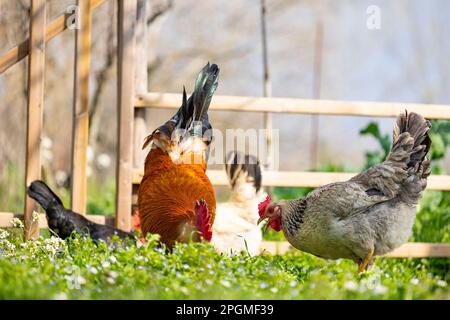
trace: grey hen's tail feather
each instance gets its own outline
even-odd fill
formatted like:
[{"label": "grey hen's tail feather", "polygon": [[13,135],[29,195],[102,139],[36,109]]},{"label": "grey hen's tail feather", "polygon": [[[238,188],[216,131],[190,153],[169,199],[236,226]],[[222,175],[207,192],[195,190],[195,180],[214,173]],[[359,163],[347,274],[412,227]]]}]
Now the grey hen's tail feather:
[{"label": "grey hen's tail feather", "polygon": [[431,123],[420,115],[415,113],[409,113],[406,111],[400,115],[397,119],[393,134],[393,146],[387,160],[397,164],[406,172],[406,179],[399,190],[399,194],[405,202],[413,204],[417,203],[421,196],[421,192],[426,188],[427,182],[427,178],[430,174],[430,162],[427,156],[431,146],[431,140],[427,134],[431,127]]},{"label": "grey hen's tail feather", "polygon": [[420,199],[422,190],[426,188],[426,180],[430,172],[430,163],[426,156],[431,146],[431,141],[428,135],[431,123],[418,114],[406,112],[398,116],[393,135],[393,145],[391,151],[384,162],[372,167],[351,179],[363,185],[367,188],[366,193],[370,196],[375,195],[385,197],[388,199],[398,196],[402,198],[404,202],[414,205]]},{"label": "grey hen's tail feather", "polygon": [[431,146],[431,140],[428,135],[428,132],[431,127],[431,123],[420,115],[415,113],[408,113],[406,110],[405,113],[400,114],[397,119],[394,129],[393,136],[393,144],[391,152],[388,156],[387,160],[395,162],[402,165],[409,173],[416,174],[420,173],[420,178],[425,178],[430,174],[429,162],[426,156]]}]

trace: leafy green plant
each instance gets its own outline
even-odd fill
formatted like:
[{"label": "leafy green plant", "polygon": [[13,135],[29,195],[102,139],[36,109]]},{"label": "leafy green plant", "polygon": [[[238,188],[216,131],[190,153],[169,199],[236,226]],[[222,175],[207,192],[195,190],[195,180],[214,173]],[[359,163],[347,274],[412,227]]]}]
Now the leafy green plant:
[{"label": "leafy green plant", "polygon": [[24,201],[25,191],[23,185],[25,179],[23,170],[19,170],[19,168],[15,164],[7,162],[7,163],[3,165],[3,172],[0,173],[0,211],[9,212],[22,212],[24,207]]},{"label": "leafy green plant", "polygon": [[447,149],[450,145],[450,121],[440,120],[431,120],[432,126],[429,135],[432,142],[432,147],[430,151],[431,159],[435,161],[432,166],[432,172],[435,174],[443,174],[443,168],[439,163],[445,156]]},{"label": "leafy green plant", "polygon": [[[450,121],[438,120],[431,120],[432,127],[429,133],[430,138],[432,142],[431,149],[429,153],[429,156],[432,161],[432,172],[436,174],[443,174],[443,168],[439,163],[445,156],[447,149],[450,145]],[[366,157],[365,168],[368,168],[385,160],[391,149],[391,138],[389,134],[381,134],[379,127],[377,122],[372,121],[364,128],[360,130],[360,134],[364,136],[365,135],[372,136],[379,143],[379,150],[369,151],[365,153]]]},{"label": "leafy green plant", "polygon": [[438,191],[426,191],[419,205],[419,208],[413,228],[413,235],[411,241],[422,242],[450,242],[450,192]]},{"label": "leafy green plant", "polygon": [[390,151],[391,145],[391,140],[389,134],[381,134],[379,127],[377,122],[370,122],[366,127],[360,130],[360,134],[364,136],[371,136],[375,138],[382,150],[368,151],[365,154],[366,160],[364,168],[366,169],[381,162],[386,158]]}]

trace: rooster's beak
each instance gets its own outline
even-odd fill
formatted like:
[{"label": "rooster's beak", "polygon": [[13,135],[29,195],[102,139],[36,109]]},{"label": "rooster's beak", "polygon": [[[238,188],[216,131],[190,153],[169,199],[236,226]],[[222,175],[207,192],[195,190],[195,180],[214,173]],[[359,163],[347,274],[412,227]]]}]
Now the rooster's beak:
[{"label": "rooster's beak", "polygon": [[263,221],[268,218],[266,216],[262,216],[258,219],[257,224],[258,225]]}]

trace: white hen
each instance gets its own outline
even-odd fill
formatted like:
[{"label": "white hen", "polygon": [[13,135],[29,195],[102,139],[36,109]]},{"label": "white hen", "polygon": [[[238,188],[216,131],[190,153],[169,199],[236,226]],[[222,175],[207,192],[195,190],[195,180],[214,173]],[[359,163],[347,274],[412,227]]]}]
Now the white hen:
[{"label": "white hen", "polygon": [[231,192],[229,201],[225,203],[218,203],[216,210],[216,215],[213,227],[213,233],[212,242],[218,251],[224,253],[236,253],[242,251],[248,252],[251,256],[259,253],[262,236],[261,228],[257,225],[258,217],[258,203],[262,201],[266,195],[261,189],[261,167],[256,157],[237,152],[229,152],[225,165],[231,188]]}]

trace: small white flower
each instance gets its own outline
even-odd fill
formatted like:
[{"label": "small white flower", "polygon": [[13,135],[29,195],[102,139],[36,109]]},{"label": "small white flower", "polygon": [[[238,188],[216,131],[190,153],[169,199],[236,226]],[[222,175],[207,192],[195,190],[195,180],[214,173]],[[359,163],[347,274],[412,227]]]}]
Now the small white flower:
[{"label": "small white flower", "polygon": [[278,289],[274,287],[269,290],[273,293],[279,292],[278,291]]},{"label": "small white flower", "polygon": [[42,138],[41,145],[44,149],[51,149],[52,147],[52,141],[49,137],[45,136]]},{"label": "small white flower", "polygon": [[68,178],[68,174],[65,171],[59,170],[57,172],[56,170],[55,177],[56,183],[60,186],[61,186],[66,182]]},{"label": "small white flower", "polygon": [[97,268],[93,267],[90,267],[89,265],[88,270],[88,271],[92,273],[93,274],[97,274],[98,272]]},{"label": "small white flower", "polygon": [[221,283],[224,287],[228,287],[227,288],[231,286],[230,282],[226,280],[222,280]]},{"label": "small white flower", "polygon": [[19,228],[23,229],[24,227],[23,222],[18,218],[14,218],[10,221],[10,225],[11,224],[13,228]]},{"label": "small white flower", "polygon": [[207,285],[211,286],[214,282],[210,279],[206,279],[205,282]]},{"label": "small white flower", "polygon": [[40,216],[38,212],[37,211],[33,211],[32,214],[32,222],[34,223],[38,223],[40,220]]},{"label": "small white flower", "polygon": [[80,275],[76,278],[77,283],[82,285],[86,283],[86,279]]},{"label": "small white flower", "polygon": [[102,265],[103,268],[109,268],[110,266],[110,262],[106,260],[106,261],[103,262]]},{"label": "small white flower", "polygon": [[116,279],[118,275],[118,273],[114,271],[110,271],[109,273],[109,277],[113,278],[111,279]]},{"label": "small white flower", "polygon": [[356,282],[352,281],[348,281],[344,283],[344,288],[349,291],[357,291],[358,287],[358,284]]},{"label": "small white flower", "polygon": [[0,248],[7,252],[7,253],[12,254],[15,250],[16,248],[14,244],[5,239],[1,239],[0,242]]},{"label": "small white flower", "polygon": [[109,167],[110,167],[112,160],[111,162],[111,158],[108,154],[104,153],[101,153],[97,158],[97,163],[100,167],[105,169]]},{"label": "small white flower", "polygon": [[56,300],[67,300],[68,298],[66,293],[62,292],[61,292],[57,294],[56,294],[54,298]]},{"label": "small white flower", "polygon": [[289,283],[290,288],[291,287],[295,287],[297,285],[297,281],[293,280]]},{"label": "small white flower", "polygon": [[187,295],[189,294],[189,290],[185,287],[181,287],[180,290],[181,292]]},{"label": "small white flower", "polygon": [[6,230],[0,229],[0,239],[6,239],[9,235],[9,234]]},{"label": "small white flower", "polygon": [[260,285],[260,288],[263,289],[267,288],[268,286],[268,284],[264,282],[263,281]]},{"label": "small white flower", "polygon": [[386,293],[387,293],[388,290],[387,287],[384,286],[380,284],[378,284],[374,287],[373,292],[374,294],[378,295],[382,295]]},{"label": "small white flower", "polygon": [[410,280],[410,282],[412,285],[416,285],[419,284],[419,280],[415,278],[414,278]]},{"label": "small white flower", "polygon": [[117,263],[117,260],[115,256],[113,255],[109,257],[109,260],[113,263]]}]

